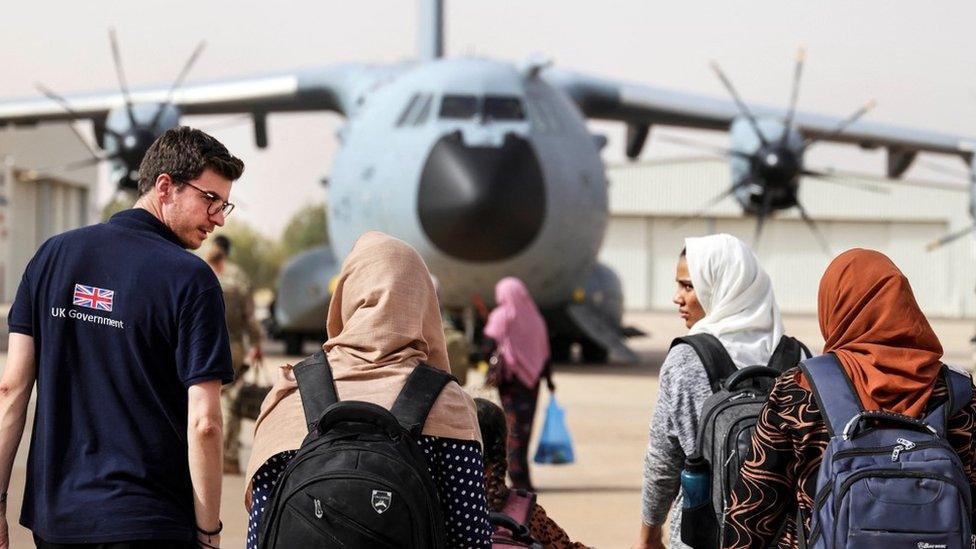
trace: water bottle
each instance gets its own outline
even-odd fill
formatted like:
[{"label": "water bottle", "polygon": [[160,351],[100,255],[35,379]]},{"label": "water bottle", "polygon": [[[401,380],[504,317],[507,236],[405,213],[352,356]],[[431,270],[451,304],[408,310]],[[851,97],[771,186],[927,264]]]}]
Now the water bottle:
[{"label": "water bottle", "polygon": [[701,455],[695,455],[686,459],[685,466],[681,474],[681,484],[683,495],[683,508],[694,508],[710,502],[711,497],[710,490],[711,473],[709,464]]}]

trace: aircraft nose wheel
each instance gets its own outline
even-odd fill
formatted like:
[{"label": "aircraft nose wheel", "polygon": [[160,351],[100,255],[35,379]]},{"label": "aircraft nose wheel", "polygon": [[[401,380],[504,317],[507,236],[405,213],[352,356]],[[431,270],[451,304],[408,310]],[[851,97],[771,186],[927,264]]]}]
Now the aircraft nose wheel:
[{"label": "aircraft nose wheel", "polygon": [[608,351],[601,345],[587,338],[582,337],[578,340],[564,336],[557,336],[550,339],[550,352],[551,360],[556,363],[565,363],[574,362],[573,346],[579,344],[579,352],[578,357],[580,362],[588,364],[597,363],[605,363],[608,358]]}]

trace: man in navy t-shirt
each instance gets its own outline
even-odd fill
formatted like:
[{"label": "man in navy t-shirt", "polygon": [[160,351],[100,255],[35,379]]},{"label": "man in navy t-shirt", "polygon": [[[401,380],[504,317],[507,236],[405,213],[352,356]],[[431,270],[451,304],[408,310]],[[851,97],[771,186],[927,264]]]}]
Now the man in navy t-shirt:
[{"label": "man in navy t-shirt", "polygon": [[30,447],[21,524],[32,530],[37,547],[58,547],[62,544],[104,544],[103,548],[219,546],[222,431],[219,394],[221,384],[233,381],[233,374],[220,285],[206,262],[185,250],[198,248],[214,227],[222,225],[233,207],[228,201],[232,181],[240,177],[244,164],[210,135],[181,126],[167,131],[150,147],[140,167],[139,198],[134,208],[117,214],[106,223],[64,233],[45,241],[27,267],[8,318],[10,336],[7,363],[0,382],[0,481],[2,513],[0,547],[7,544],[6,491],[35,379],[37,384],[36,410]]}]

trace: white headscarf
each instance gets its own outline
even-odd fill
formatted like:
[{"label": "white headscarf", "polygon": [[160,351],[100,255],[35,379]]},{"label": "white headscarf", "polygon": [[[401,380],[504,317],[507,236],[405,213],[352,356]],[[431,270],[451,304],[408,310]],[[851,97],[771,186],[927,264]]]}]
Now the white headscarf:
[{"label": "white headscarf", "polygon": [[753,251],[739,239],[727,234],[717,234],[704,237],[685,239],[686,258],[691,278],[697,297],[706,314],[690,329],[689,334],[708,333],[718,338],[726,348],[738,368],[767,363],[784,332],[782,321],[769,276],[761,267]]}]

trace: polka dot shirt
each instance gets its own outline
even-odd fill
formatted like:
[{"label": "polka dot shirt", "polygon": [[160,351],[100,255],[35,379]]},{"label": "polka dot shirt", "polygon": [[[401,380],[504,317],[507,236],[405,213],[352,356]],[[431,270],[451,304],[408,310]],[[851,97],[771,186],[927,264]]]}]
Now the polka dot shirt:
[{"label": "polka dot shirt", "polygon": [[[429,436],[423,436],[418,442],[424,454],[441,502],[446,525],[448,548],[491,548],[491,528],[488,522],[488,509],[484,483],[484,468],[481,450],[477,442]],[[255,474],[252,485],[252,507],[249,518],[246,549],[257,549],[261,519],[277,481],[287,465],[297,452],[288,451],[277,454],[264,463]]]}]

